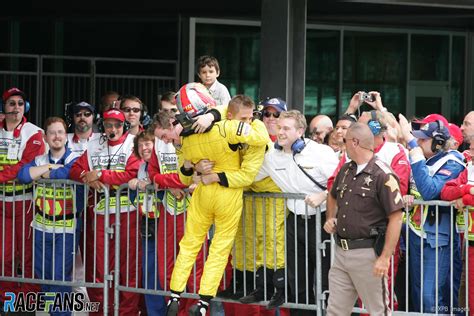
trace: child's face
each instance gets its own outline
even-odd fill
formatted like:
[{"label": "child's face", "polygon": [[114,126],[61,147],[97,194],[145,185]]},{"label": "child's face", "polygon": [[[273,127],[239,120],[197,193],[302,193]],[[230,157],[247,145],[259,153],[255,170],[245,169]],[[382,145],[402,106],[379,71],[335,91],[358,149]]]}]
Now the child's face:
[{"label": "child's face", "polygon": [[215,67],[214,66],[210,67],[206,65],[199,70],[199,77],[203,84],[208,88],[214,84],[214,83],[219,76],[219,72],[217,72]]}]

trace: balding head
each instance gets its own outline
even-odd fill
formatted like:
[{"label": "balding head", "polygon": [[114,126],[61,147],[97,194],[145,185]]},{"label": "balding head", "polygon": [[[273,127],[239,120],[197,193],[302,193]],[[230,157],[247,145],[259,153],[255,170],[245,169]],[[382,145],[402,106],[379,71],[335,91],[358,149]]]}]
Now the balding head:
[{"label": "balding head", "polygon": [[346,148],[347,153],[351,159],[355,161],[358,164],[362,164],[367,162],[371,159],[373,155],[374,141],[374,137],[370,129],[366,124],[358,123],[354,123],[347,131],[345,138]]},{"label": "balding head", "polygon": [[311,138],[315,141],[319,143],[323,143],[324,139],[327,134],[333,130],[333,124],[330,118],[326,115],[318,115],[314,117],[310,123],[310,128]]},{"label": "balding head", "polygon": [[471,143],[471,142],[474,138],[474,111],[470,111],[465,117],[463,123],[460,127],[464,138],[465,142]]}]

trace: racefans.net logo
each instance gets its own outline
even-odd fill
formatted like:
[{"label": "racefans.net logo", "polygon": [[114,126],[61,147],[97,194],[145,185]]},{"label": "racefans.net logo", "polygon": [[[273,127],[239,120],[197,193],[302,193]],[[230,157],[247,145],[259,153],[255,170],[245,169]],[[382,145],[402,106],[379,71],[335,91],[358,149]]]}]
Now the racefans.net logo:
[{"label": "racefans.net logo", "polygon": [[6,292],[5,295],[6,298],[3,305],[3,312],[50,312],[99,312],[99,302],[91,302],[87,301],[84,293],[80,293],[38,292],[33,292],[25,293],[21,292],[17,294],[10,292]]}]

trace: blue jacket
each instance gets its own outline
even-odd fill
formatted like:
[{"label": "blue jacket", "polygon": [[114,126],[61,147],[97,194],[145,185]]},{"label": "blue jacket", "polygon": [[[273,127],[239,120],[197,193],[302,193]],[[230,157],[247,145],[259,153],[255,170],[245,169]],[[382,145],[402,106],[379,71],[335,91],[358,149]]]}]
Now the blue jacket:
[{"label": "blue jacket", "polygon": [[[20,183],[25,184],[33,182],[33,180],[30,175],[30,168],[38,166],[38,161],[45,160],[46,156],[49,163],[52,164],[62,164],[65,166],[57,169],[50,170],[50,179],[69,179],[69,173],[72,166],[79,156],[71,151],[67,146],[65,153],[56,163],[51,156],[51,152],[49,152],[43,156],[36,157],[35,159],[21,168],[17,176]],[[84,204],[84,185],[77,185],[76,190],[76,207],[78,213],[82,211]]]},{"label": "blue jacket", "polygon": [[[450,180],[458,177],[465,167],[463,163],[464,158],[460,152],[454,151],[441,152],[426,160],[420,160],[411,164],[412,170],[412,174],[417,190],[424,201],[433,200],[439,200],[441,191],[445,183]],[[438,242],[438,246],[443,246],[449,244],[451,228],[450,225],[451,215],[449,207],[439,207],[440,214],[438,218],[439,224],[437,229],[439,235]],[[427,236],[428,241],[432,247],[435,247],[436,237],[436,225],[430,225],[428,219],[423,226]],[[436,212],[436,206],[430,206],[427,213]],[[441,163],[443,159],[447,159],[443,164],[434,170],[438,161]],[[431,169],[434,174],[429,174]],[[453,225],[456,223],[453,219]]]}]

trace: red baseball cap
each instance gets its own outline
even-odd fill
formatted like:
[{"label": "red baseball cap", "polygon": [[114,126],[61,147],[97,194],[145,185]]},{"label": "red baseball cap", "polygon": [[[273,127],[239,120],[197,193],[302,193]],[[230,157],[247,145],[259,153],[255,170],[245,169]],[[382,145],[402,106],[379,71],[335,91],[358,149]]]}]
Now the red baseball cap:
[{"label": "red baseball cap", "polygon": [[114,108],[112,109],[107,110],[109,111],[104,112],[103,117],[104,120],[109,119],[115,119],[119,121],[124,122],[125,121],[125,117],[123,112]]},{"label": "red baseball cap", "polygon": [[3,102],[5,102],[12,96],[17,95],[22,97],[25,102],[26,100],[26,94],[22,91],[19,89],[15,87],[13,87],[3,92],[2,98]]},{"label": "red baseball cap", "polygon": [[453,138],[460,144],[464,143],[463,142],[463,136],[460,127],[455,124],[451,123],[449,123],[448,126],[449,131],[452,138]]},{"label": "red baseball cap", "polygon": [[435,114],[430,114],[421,120],[417,120],[413,121],[414,123],[421,124],[425,124],[438,121],[438,120],[442,122],[445,126],[448,126],[449,123],[447,119],[443,116],[439,114],[433,113]]}]

